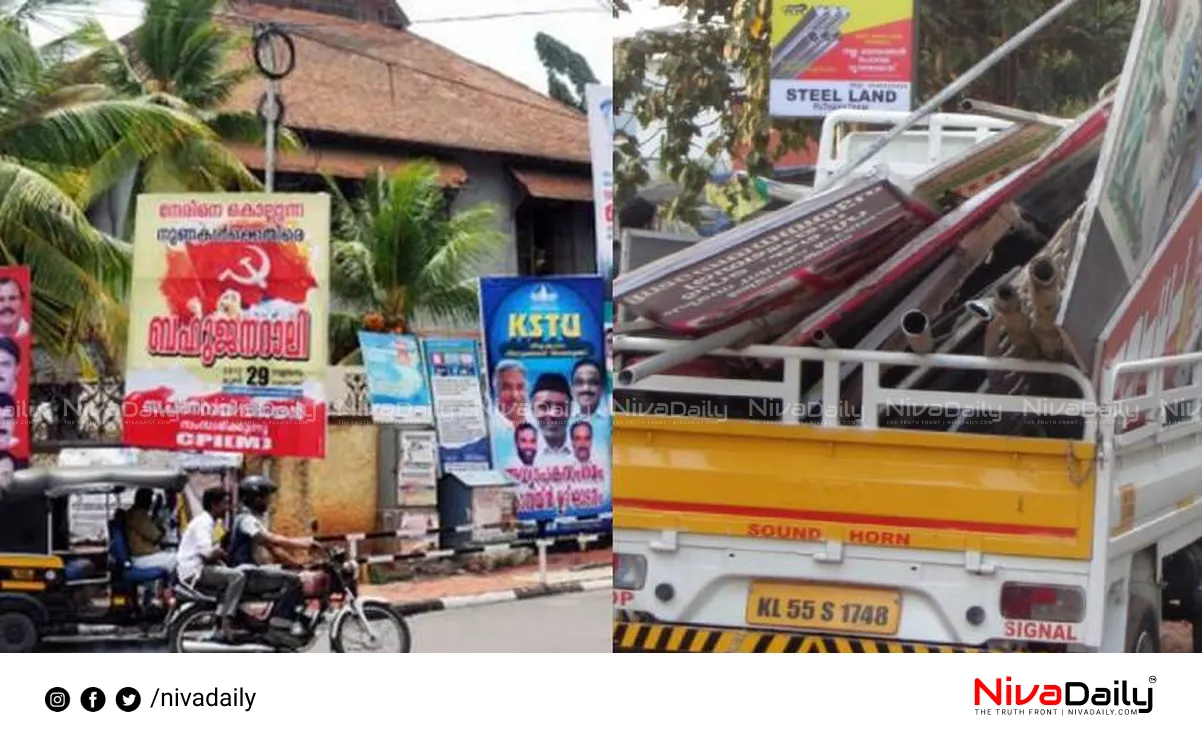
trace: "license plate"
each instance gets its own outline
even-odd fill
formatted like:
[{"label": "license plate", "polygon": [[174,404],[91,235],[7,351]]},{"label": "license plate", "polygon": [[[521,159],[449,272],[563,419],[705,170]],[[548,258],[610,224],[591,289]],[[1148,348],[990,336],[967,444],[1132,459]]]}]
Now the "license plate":
[{"label": "license plate", "polygon": [[901,597],[899,591],[807,584],[760,582],[754,581],[751,585],[746,608],[746,620],[749,625],[785,627],[803,629],[879,635],[892,635],[897,633],[901,615]]}]

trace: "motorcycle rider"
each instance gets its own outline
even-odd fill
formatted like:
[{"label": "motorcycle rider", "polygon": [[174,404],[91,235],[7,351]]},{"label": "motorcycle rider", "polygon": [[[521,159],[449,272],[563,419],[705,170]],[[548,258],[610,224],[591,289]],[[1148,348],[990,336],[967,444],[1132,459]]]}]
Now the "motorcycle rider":
[{"label": "motorcycle rider", "polygon": [[239,482],[238,493],[242,505],[234,521],[229,543],[230,564],[245,574],[247,579],[243,593],[244,597],[282,590],[282,596],[275,603],[270,623],[274,629],[285,631],[295,638],[303,636],[306,630],[299,620],[298,612],[303,596],[303,586],[300,577],[282,566],[300,567],[286,549],[315,549],[319,544],[311,538],[291,538],[274,533],[267,528],[267,514],[270,498],[279,489],[271,479],[259,475],[249,475]]},{"label": "motorcycle rider", "polygon": [[245,586],[246,576],[236,569],[220,564],[229,562],[226,553],[218,544],[217,525],[226,515],[230,502],[229,493],[222,487],[213,487],[204,491],[202,499],[203,511],[188,524],[180,543],[176,570],[179,581],[189,587],[204,591],[211,591],[221,595],[219,607],[222,635],[229,637],[232,632],[232,622]]}]

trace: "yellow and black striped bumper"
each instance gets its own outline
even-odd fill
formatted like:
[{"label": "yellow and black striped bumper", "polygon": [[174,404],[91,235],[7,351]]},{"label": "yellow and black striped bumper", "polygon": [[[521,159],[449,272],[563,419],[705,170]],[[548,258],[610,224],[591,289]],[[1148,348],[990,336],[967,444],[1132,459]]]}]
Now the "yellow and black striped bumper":
[{"label": "yellow and black striped bumper", "polygon": [[787,653],[974,653],[991,652],[985,648],[917,643],[849,637],[839,637],[698,627],[675,625],[615,621],[613,635],[613,652]]}]

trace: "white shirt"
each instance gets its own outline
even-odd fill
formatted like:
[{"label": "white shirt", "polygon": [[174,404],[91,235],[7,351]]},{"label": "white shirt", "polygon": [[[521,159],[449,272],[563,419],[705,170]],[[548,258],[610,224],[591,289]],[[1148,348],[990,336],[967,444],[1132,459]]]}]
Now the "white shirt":
[{"label": "white shirt", "polygon": [[213,553],[215,545],[214,532],[217,524],[210,513],[203,511],[190,522],[183,535],[177,552],[177,572],[180,580],[188,585],[192,585],[202,572],[205,562]]},{"label": "white shirt", "polygon": [[595,425],[596,421],[600,419],[609,418],[611,413],[611,400],[607,395],[600,397],[597,405],[593,412],[586,415],[578,403],[573,402],[571,418],[573,421],[578,420],[583,420]]},{"label": "white shirt", "polygon": [[577,461],[571,449],[566,443],[562,446],[558,447],[553,447],[544,441],[535,459],[535,466],[554,466],[577,463]]}]

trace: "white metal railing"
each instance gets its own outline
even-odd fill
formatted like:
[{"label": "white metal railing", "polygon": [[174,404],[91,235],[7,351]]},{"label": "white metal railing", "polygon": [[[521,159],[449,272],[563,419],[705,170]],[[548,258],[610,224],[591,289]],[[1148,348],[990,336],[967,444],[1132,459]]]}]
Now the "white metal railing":
[{"label": "white metal railing", "polygon": [[[877,429],[881,408],[940,406],[948,411],[1029,414],[1074,417],[1084,421],[1081,439],[1093,441],[1097,430],[1097,407],[1091,381],[1078,369],[1068,364],[989,357],[942,354],[923,354],[847,349],[826,349],[810,347],[752,346],[740,351],[722,350],[706,354],[712,356],[781,361],[783,374],[779,381],[767,381],[656,374],[618,389],[665,393],[773,398],[782,401],[781,423],[799,423],[802,409],[812,409],[805,400],[802,382],[802,362],[822,362],[821,426],[842,427],[842,411],[848,403],[840,397],[841,364],[858,365],[862,370],[860,428]],[[1072,381],[1080,392],[1080,397],[1060,398],[895,388],[882,385],[881,367],[897,367],[1054,375]],[[614,340],[614,353],[657,354],[685,345],[690,341],[620,337]]]},{"label": "white metal railing", "polygon": [[[1116,450],[1145,445],[1160,445],[1187,437],[1202,436],[1202,352],[1117,363],[1107,369],[1100,398],[1103,441],[1111,441]],[[1186,369],[1190,372],[1188,382],[1176,386],[1169,384],[1166,378],[1169,372],[1178,372]],[[1170,420],[1170,406],[1189,406],[1190,412],[1186,415]],[[1128,381],[1135,389],[1144,388],[1141,392],[1127,391],[1119,382]]]}]

